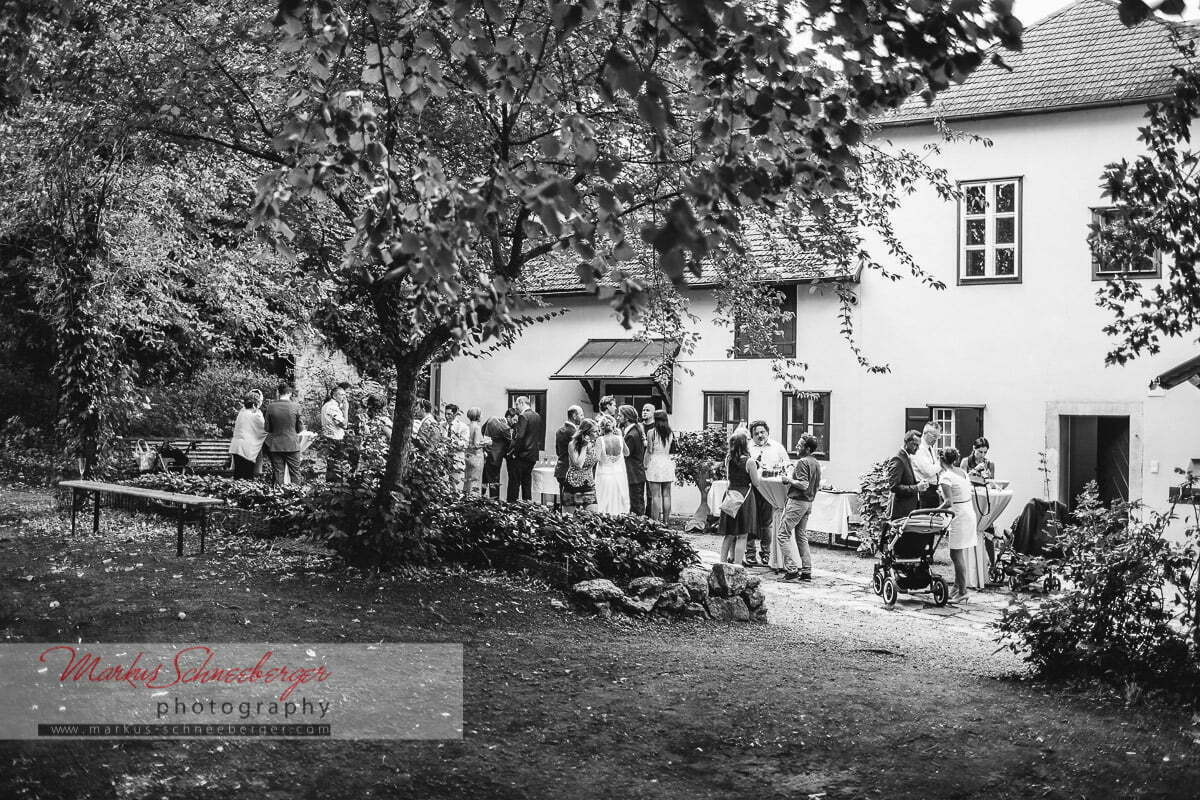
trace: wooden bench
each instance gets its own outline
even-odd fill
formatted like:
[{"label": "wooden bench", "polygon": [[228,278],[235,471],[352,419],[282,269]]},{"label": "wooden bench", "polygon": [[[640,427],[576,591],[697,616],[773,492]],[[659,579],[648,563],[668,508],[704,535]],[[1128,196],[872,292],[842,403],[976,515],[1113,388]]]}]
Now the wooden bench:
[{"label": "wooden bench", "polygon": [[79,505],[78,500],[81,494],[85,501],[87,493],[92,493],[94,502],[93,521],[93,533],[98,535],[100,516],[100,494],[136,497],[178,506],[177,529],[177,556],[183,557],[183,533],[186,514],[189,509],[199,509],[201,513],[200,544],[200,554],[204,553],[205,539],[207,532],[209,507],[224,505],[224,499],[176,493],[88,480],[69,480],[58,483],[59,487],[72,489],[71,519],[73,536],[76,532],[76,516]]},{"label": "wooden bench", "polygon": [[158,458],[154,468],[166,471],[178,471],[183,472],[201,470],[224,472],[232,472],[232,457],[229,451],[229,439],[142,439],[127,438],[123,440],[131,446],[142,440],[156,453],[163,443],[186,453],[188,460],[186,467],[179,469],[168,459]]}]

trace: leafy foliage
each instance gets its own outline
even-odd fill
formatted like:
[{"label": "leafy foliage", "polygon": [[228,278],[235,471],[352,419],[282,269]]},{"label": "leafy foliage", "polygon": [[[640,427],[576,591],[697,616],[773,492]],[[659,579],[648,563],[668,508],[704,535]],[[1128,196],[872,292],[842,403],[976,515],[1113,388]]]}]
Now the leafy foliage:
[{"label": "leafy foliage", "polygon": [[878,553],[882,537],[888,529],[891,496],[890,487],[890,459],[874,463],[870,470],[860,478],[860,512],[861,526],[858,532],[860,543],[858,549],[859,553],[874,554]]},{"label": "leafy foliage", "polygon": [[204,438],[217,438],[231,435],[234,421],[242,405],[242,397],[252,389],[259,389],[267,397],[272,397],[278,377],[265,371],[230,362],[212,363],[185,381],[147,388],[145,408],[138,411],[126,431],[126,436],[180,436]]},{"label": "leafy foliage", "polygon": [[724,478],[725,467],[724,462],[727,449],[727,437],[723,429],[707,428],[699,431],[683,431],[675,433],[676,451],[675,455],[676,473],[676,481],[681,485],[696,485],[706,487],[714,481]]},{"label": "leafy foliage", "polygon": [[1018,602],[1008,608],[999,622],[1000,641],[1025,658],[1039,674],[1048,677],[1095,677],[1120,685],[1130,682],[1194,693],[1200,689],[1200,626],[1196,580],[1200,554],[1200,532],[1192,522],[1181,541],[1164,536],[1169,517],[1121,502],[1106,507],[1100,502],[1094,482],[1087,484],[1073,520],[1058,537],[1064,556],[1061,568],[1065,590],[1038,603]]}]

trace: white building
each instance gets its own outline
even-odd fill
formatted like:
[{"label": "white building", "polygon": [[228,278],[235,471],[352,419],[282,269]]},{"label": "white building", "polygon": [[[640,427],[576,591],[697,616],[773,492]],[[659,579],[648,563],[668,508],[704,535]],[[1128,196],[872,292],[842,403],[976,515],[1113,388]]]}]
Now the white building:
[{"label": "white building", "polygon": [[[994,143],[943,142],[939,162],[965,191],[961,203],[941,201],[931,189],[914,195],[894,219],[903,241],[923,268],[947,284],[939,293],[908,279],[893,283],[869,271],[861,276],[855,334],[869,358],[891,365],[889,374],[867,374],[839,334],[834,294],[810,279],[823,277],[820,267],[793,265],[778,275],[796,312],[794,339],[798,359],[809,364],[802,397],[782,391],[765,359],[729,359],[732,330],[710,324],[715,300],[702,285],[690,289],[691,310],[705,320],[699,345],[660,386],[654,379],[656,347],[630,341],[603,300],[583,293],[570,273],[542,283],[547,301],[568,312],[532,329],[513,349],[482,360],[463,359],[442,367],[440,398],[495,413],[519,394],[533,395],[547,410],[547,451],[552,456],[552,433],[572,403],[591,409],[590,395],[613,394],[640,403],[647,396],[670,409],[673,428],[685,430],[735,419],[765,419],[789,448],[803,430],[812,431],[824,445],[824,479],[843,489],[854,489],[868,467],[898,450],[903,432],[929,416],[944,423],[946,439],[964,449],[980,433],[989,439],[999,478],[1011,480],[1016,499],[1000,523],[1005,526],[1028,498],[1047,496],[1038,452],[1048,452],[1048,496],[1066,501],[1086,480],[1097,479],[1106,495],[1142,498],[1151,506],[1166,507],[1169,487],[1180,482],[1173,470],[1200,459],[1200,392],[1187,385],[1172,391],[1150,387],[1156,378],[1197,355],[1191,339],[1166,341],[1161,354],[1120,367],[1105,367],[1107,313],[1094,305],[1104,267],[1093,263],[1087,242],[1088,226],[1105,205],[1098,186],[1104,164],[1140,152],[1136,138],[1147,100],[1165,94],[1170,86],[1169,63],[1177,58],[1164,24],[1153,20],[1127,30],[1106,0],[1081,0],[1026,31],[1024,52],[1004,55],[1012,73],[988,64],[929,108],[917,101],[887,119],[882,136],[911,151],[940,138],[932,125],[935,116]],[[677,487],[677,511],[694,508],[695,489]],[[1195,363],[1165,383],[1185,381],[1200,368]],[[1143,280],[1159,279],[1158,263]]]}]

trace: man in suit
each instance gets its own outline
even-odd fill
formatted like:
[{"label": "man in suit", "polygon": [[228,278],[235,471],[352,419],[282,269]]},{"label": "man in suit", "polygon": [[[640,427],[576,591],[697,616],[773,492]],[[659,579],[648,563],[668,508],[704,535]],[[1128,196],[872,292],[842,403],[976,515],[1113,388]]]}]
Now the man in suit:
[{"label": "man in suit", "polygon": [[301,483],[300,466],[300,434],[305,430],[301,417],[301,410],[299,404],[292,400],[293,388],[290,384],[282,383],[278,387],[278,399],[270,403],[263,409],[264,425],[267,436],[264,444],[269,449],[270,457],[274,472],[274,485],[278,487],[284,484],[284,471],[286,467],[290,481],[297,484]]},{"label": "man in suit", "polygon": [[898,519],[904,517],[921,506],[920,494],[929,487],[926,482],[917,480],[910,458],[917,453],[921,443],[921,433],[911,429],[905,435],[902,449],[889,462],[890,490],[893,496],[891,519]]},{"label": "man in suit", "polygon": [[485,455],[482,483],[486,488],[486,495],[499,500],[500,492],[501,467],[510,448],[512,436],[512,425],[509,420],[515,420],[517,413],[515,409],[509,408],[503,417],[491,417],[483,425],[482,434],[490,439]]},{"label": "man in suit", "polygon": [[637,411],[633,406],[623,405],[619,409],[624,440],[628,451],[625,461],[630,501],[630,513],[645,516],[646,508],[646,481],[644,460],[646,445],[645,433],[639,422]]},{"label": "man in suit", "polygon": [[540,415],[530,407],[530,403],[527,397],[519,395],[514,403],[518,413],[517,423],[513,431],[513,437],[510,455],[510,479],[506,499],[511,502],[516,500],[519,488],[521,500],[532,500],[532,473],[544,440],[544,423]]},{"label": "man in suit", "polygon": [[554,474],[559,487],[559,494],[560,502],[563,495],[563,486],[569,465],[569,455],[568,448],[582,418],[582,408],[577,405],[573,405],[568,408],[566,422],[555,432],[555,446],[557,461]]}]

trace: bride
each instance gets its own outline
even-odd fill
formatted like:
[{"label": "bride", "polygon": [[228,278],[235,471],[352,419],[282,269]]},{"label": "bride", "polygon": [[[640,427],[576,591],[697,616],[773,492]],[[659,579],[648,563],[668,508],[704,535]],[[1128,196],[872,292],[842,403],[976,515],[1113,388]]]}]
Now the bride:
[{"label": "bride", "polygon": [[601,435],[598,461],[595,473],[596,498],[599,512],[610,514],[627,514],[630,510],[629,486],[627,480],[625,461],[628,451],[623,437],[618,430],[616,422],[612,417],[605,415],[600,417],[599,424]]}]

